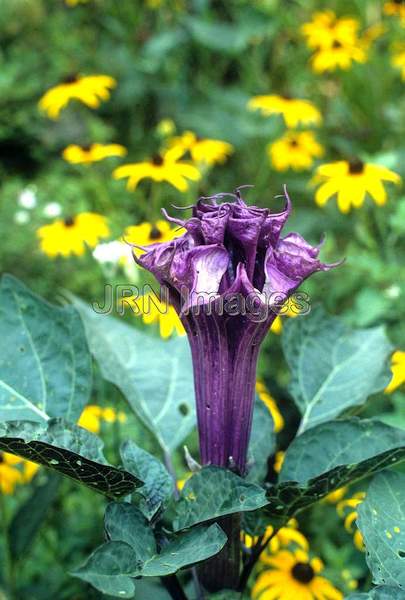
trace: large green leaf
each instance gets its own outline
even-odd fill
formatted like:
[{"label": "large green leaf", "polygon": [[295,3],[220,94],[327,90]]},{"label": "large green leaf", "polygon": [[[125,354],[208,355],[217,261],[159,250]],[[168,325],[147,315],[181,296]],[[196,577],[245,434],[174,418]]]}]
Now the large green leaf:
[{"label": "large green leaf", "polygon": [[187,340],[181,336],[167,341],[146,334],[113,317],[97,313],[78,299],[74,299],[74,303],[82,316],[90,349],[100,366],[103,377],[117,386],[126,397],[135,412],[155,435],[164,451],[170,452],[176,449],[195,426],[195,406],[191,356]]},{"label": "large green leaf", "polygon": [[135,590],[135,585],[131,576],[138,573],[141,564],[134,551],[128,544],[120,541],[110,541],[97,548],[90,556],[84,565],[83,565],[71,574],[89,583],[98,590],[105,594],[116,597],[125,598],[133,598]]},{"label": "large green leaf", "polygon": [[387,360],[391,349],[390,343],[381,327],[363,330],[349,330],[340,318],[328,316],[321,308],[316,308],[308,316],[289,320],[284,329],[283,336],[283,350],[291,371],[290,391],[302,415],[300,433],[316,425],[334,418],[350,407],[363,404],[370,395],[384,388],[390,379]]},{"label": "large green leaf", "polygon": [[358,508],[358,517],[357,522],[364,539],[367,552],[366,556],[368,565],[373,575],[373,583],[400,587],[405,594],[405,474],[387,471],[374,478],[368,489],[365,501]]},{"label": "large green leaf", "polygon": [[349,596],[344,600],[405,600],[405,592],[400,589],[396,587],[388,586],[379,586],[366,593],[354,593]]},{"label": "large green leaf", "polygon": [[275,515],[291,515],[322,498],[339,487],[372,474],[388,466],[405,459],[405,432],[377,421],[352,418],[323,424],[311,429],[295,439],[287,450],[284,463],[280,475],[280,483],[271,487],[268,492],[269,506],[266,511]]},{"label": "large green leaf", "polygon": [[76,422],[89,398],[91,386],[91,361],[80,316],[72,306],[58,307],[49,304],[34,294],[15,278],[5,274],[2,279],[0,289],[0,420],[5,421],[26,420],[42,422],[51,417],[62,417],[72,422]]},{"label": "large green leaf", "polygon": [[274,425],[272,417],[269,411],[262,401],[256,399],[253,418],[252,431],[249,447],[249,460],[250,468],[246,479],[251,482],[260,483],[264,482],[267,472],[267,461],[270,455],[274,453],[275,447],[275,442]]},{"label": "large green leaf", "polygon": [[227,540],[227,536],[217,524],[209,526],[199,526],[195,527],[190,530],[175,536],[162,549],[160,553],[144,564],[142,571],[142,576],[164,576],[174,573],[180,569],[203,561],[218,553],[223,547]]},{"label": "large green leaf", "polygon": [[0,424],[0,450],[6,451],[37,463],[63,474],[83,484],[92,489],[110,496],[120,496],[131,493],[137,487],[141,486],[142,482],[130,473],[112,466],[107,463],[102,452],[103,443],[97,436],[77,426],[56,419],[49,421],[47,425],[28,422],[20,422]]},{"label": "large green leaf", "polygon": [[173,525],[175,530],[185,529],[194,525],[234,513],[255,510],[266,505],[267,503],[265,490],[255,484],[250,483],[228,470],[217,467],[212,466],[204,468],[192,476],[186,483],[181,493],[180,499],[176,506],[176,517]]},{"label": "large green leaf", "polygon": [[112,503],[107,506],[105,517],[105,529],[109,539],[112,541],[121,541],[126,543],[133,548],[137,556],[142,558],[142,562],[151,559],[157,552],[155,539],[153,531],[148,522],[140,510],[132,504],[124,502],[125,503]]},{"label": "large green leaf", "polygon": [[166,500],[168,500],[172,494],[174,489],[174,483],[172,478],[163,464],[155,457],[139,447],[132,441],[125,441],[121,448],[121,456],[125,469],[144,482],[143,486],[137,490],[143,497],[140,503],[140,507],[143,513],[148,519],[152,518]]}]

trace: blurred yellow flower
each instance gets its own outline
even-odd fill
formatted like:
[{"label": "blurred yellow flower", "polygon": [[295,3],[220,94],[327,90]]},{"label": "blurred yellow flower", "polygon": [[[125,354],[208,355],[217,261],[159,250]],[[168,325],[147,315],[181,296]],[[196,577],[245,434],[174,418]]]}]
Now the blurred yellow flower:
[{"label": "blurred yellow flower", "polygon": [[49,89],[42,97],[39,102],[39,108],[47,114],[50,118],[55,119],[59,117],[61,110],[65,108],[71,100],[77,100],[94,109],[99,107],[101,102],[109,99],[110,95],[110,90],[116,86],[116,81],[112,77],[105,75],[92,75],[90,76],[69,76],[61,83]]},{"label": "blurred yellow flower", "polygon": [[127,152],[126,148],[118,144],[103,144],[95,143],[88,146],[82,147],[74,144],[70,145],[63,150],[62,157],[68,162],[74,164],[88,164],[102,160],[111,157],[118,157],[125,156]]},{"label": "blurred yellow flower", "polygon": [[299,549],[293,552],[286,550],[282,550],[275,555],[269,556],[266,562],[270,568],[260,572],[253,587],[251,596],[253,600],[274,600],[282,598],[306,600],[343,600],[343,594],[325,578],[319,575],[324,568],[322,561],[318,558],[310,558],[306,551]]},{"label": "blurred yellow flower", "polygon": [[257,379],[256,384],[256,392],[259,398],[266,406],[271,414],[274,424],[274,430],[276,433],[282,430],[284,426],[284,420],[277,406],[277,404],[273,397],[271,396],[263,382]]},{"label": "blurred yellow flower", "polygon": [[165,138],[163,137],[173,136],[176,130],[176,126],[173,120],[168,118],[161,120],[156,127],[156,130],[159,136]]},{"label": "blurred yellow flower", "polygon": [[176,485],[176,486],[179,492],[180,491],[184,488],[185,484],[190,478],[193,474],[192,472],[187,473],[182,479],[177,480]]},{"label": "blurred yellow flower", "polygon": [[96,405],[87,405],[84,409],[79,419],[78,424],[81,427],[93,433],[97,434],[100,432],[102,420],[109,423],[111,423],[118,421],[123,424],[126,420],[126,416],[124,412],[118,411],[110,407],[103,408]]},{"label": "blurred yellow flower", "polygon": [[[182,235],[185,233],[185,229],[181,227],[173,228],[166,220],[159,220],[153,223],[151,222],[144,222],[138,225],[126,227],[123,237],[126,242],[130,244],[135,244],[138,246],[147,246],[154,243],[166,242]],[[139,248],[134,248],[134,250],[137,254],[141,254],[144,252]]]},{"label": "blurred yellow flower", "polygon": [[339,488],[332,492],[327,495],[324,499],[327,502],[331,504],[335,504],[342,500],[346,493],[348,488],[345,486],[340,488]]},{"label": "blurred yellow flower", "polygon": [[317,168],[314,183],[322,183],[315,194],[315,201],[320,206],[324,206],[328,200],[336,194],[338,207],[342,213],[349,213],[351,206],[358,208],[363,205],[367,192],[379,206],[385,204],[387,195],[382,182],[387,181],[399,184],[401,180],[399,175],[383,166],[363,162],[356,159],[351,161],[340,161],[324,164]]},{"label": "blurred yellow flower", "polygon": [[79,256],[84,254],[86,245],[93,248],[97,245],[100,239],[109,236],[110,233],[106,218],[99,214],[88,212],[83,212],[73,217],[69,217],[62,220],[57,220],[50,224],[40,227],[37,231],[42,251],[50,257],[75,255]]},{"label": "blurred yellow flower", "polygon": [[[280,549],[294,544],[301,549],[308,552],[309,546],[306,538],[298,529],[298,523],[296,519],[292,519],[273,536],[274,529],[271,525],[266,528],[262,542],[264,543],[271,538],[267,547],[260,557],[260,560],[263,564],[267,562],[269,555],[279,552]],[[246,548],[251,548],[258,542],[259,538],[256,536],[251,536],[243,532],[242,533],[242,539],[243,543]]]},{"label": "blurred yellow flower", "polygon": [[279,114],[283,116],[285,123],[287,127],[293,129],[300,125],[320,125],[322,118],[320,111],[308,100],[290,98],[286,96],[274,95],[263,95],[253,97],[248,103],[249,110],[260,110],[264,116],[270,116],[275,114]]},{"label": "blurred yellow flower", "polygon": [[157,294],[150,292],[138,297],[132,296],[122,299],[124,303],[131,307],[137,316],[142,316],[143,322],[148,325],[158,323],[160,335],[164,340],[175,334],[182,336],[186,333],[180,319],[173,306],[168,303],[165,298],[159,298]]},{"label": "blurred yellow flower", "polygon": [[389,384],[385,389],[385,393],[391,393],[403,384],[405,383],[405,351],[397,351],[392,354],[391,360],[391,364],[392,378]]},{"label": "blurred yellow flower", "polygon": [[210,166],[216,163],[224,163],[228,157],[233,151],[233,146],[226,142],[214,139],[201,139],[194,133],[190,131],[186,131],[180,136],[175,137],[169,140],[169,147],[179,147],[185,152],[189,152],[192,158],[196,163],[205,164]]},{"label": "blurred yellow flower", "polygon": [[324,153],[324,149],[317,141],[314,134],[310,131],[297,132],[295,131],[287,131],[283,136],[267,146],[267,153],[275,169],[279,171],[284,171],[290,168],[297,171],[308,169],[312,167],[315,158],[321,157]]},{"label": "blurred yellow flower", "polygon": [[65,0],[66,5],[73,7],[78,5],[80,3],[86,3],[90,0]]},{"label": "blurred yellow flower", "polygon": [[319,49],[313,55],[311,59],[312,68],[317,73],[322,73],[328,71],[333,71],[337,69],[347,70],[351,68],[353,62],[364,63],[367,59],[367,55],[365,49],[365,45],[360,42],[353,44],[343,44],[339,41],[335,41],[332,46]]},{"label": "blurred yellow flower", "polygon": [[384,4],[383,10],[386,15],[393,16],[399,16],[403,20],[405,20],[405,4],[404,0],[394,0],[392,1],[386,1]]},{"label": "blurred yellow flower", "polygon": [[9,495],[13,493],[17,484],[28,483],[33,477],[39,469],[39,465],[29,461],[5,452],[0,452],[0,493],[2,494]]},{"label": "blurred yellow flower", "polygon": [[184,152],[182,148],[175,147],[153,157],[152,160],[128,164],[116,168],[113,172],[113,177],[116,179],[128,178],[127,188],[134,191],[141,179],[149,178],[157,182],[165,181],[181,192],[187,191],[188,187],[187,178],[193,181],[197,181],[202,177],[197,167],[187,162],[178,160],[183,156]]},{"label": "blurred yellow flower", "polygon": [[283,327],[283,317],[289,317],[293,318],[299,315],[300,311],[300,307],[294,304],[290,303],[294,301],[292,297],[289,301],[288,307],[285,309],[283,306],[283,310],[277,315],[270,328],[271,332],[277,335],[281,334]]},{"label": "blurred yellow flower", "polygon": [[359,23],[356,19],[347,17],[338,18],[332,10],[325,10],[327,11],[317,12],[312,15],[312,21],[305,23],[301,26],[301,33],[305,36],[308,47],[314,49],[330,48],[335,41],[339,42],[344,45],[347,44],[356,44],[359,27]]},{"label": "blurred yellow flower", "polygon": [[276,473],[280,473],[284,462],[285,456],[285,452],[283,451],[277,451],[275,455],[274,460],[273,468]]},{"label": "blurred yellow flower", "polygon": [[391,61],[393,66],[401,71],[401,76],[404,81],[405,79],[405,46],[404,48],[397,51],[393,54]]},{"label": "blurred yellow flower", "polygon": [[337,505],[337,511],[340,517],[344,519],[344,524],[346,531],[353,534],[353,540],[356,547],[359,551],[364,551],[364,545],[362,533],[356,528],[354,531],[354,521],[357,519],[358,515],[357,509],[358,505],[362,503],[366,496],[365,492],[358,492],[350,498],[340,501]]}]

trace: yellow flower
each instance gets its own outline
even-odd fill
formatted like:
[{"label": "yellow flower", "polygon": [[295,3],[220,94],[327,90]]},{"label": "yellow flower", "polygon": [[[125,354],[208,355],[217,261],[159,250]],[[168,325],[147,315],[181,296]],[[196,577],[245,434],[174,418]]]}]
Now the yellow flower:
[{"label": "yellow flower", "polygon": [[351,161],[339,161],[322,165],[317,168],[315,182],[321,184],[315,195],[315,201],[320,206],[324,206],[330,198],[337,194],[337,202],[339,209],[342,213],[349,213],[351,206],[358,208],[362,206],[365,200],[366,193],[370,194],[377,205],[385,205],[387,195],[382,182],[387,181],[399,184],[401,180],[399,175],[385,167],[360,161],[356,159]]},{"label": "yellow flower", "polygon": [[187,473],[182,479],[177,480],[176,485],[176,486],[179,492],[180,491],[184,488],[186,482],[190,479],[193,474],[192,472]]},{"label": "yellow flower", "polygon": [[405,47],[402,49],[400,49],[393,54],[391,61],[393,66],[401,71],[401,76],[404,81],[405,79]]},{"label": "yellow flower", "polygon": [[388,1],[384,3],[383,11],[386,15],[393,16],[398,16],[405,21],[405,4],[403,0],[392,1]]},{"label": "yellow flower", "polygon": [[178,190],[182,192],[187,191],[188,187],[187,179],[194,181],[198,181],[201,177],[199,170],[193,164],[178,160],[183,156],[184,152],[181,148],[175,147],[155,156],[152,160],[136,163],[127,164],[119,167],[114,170],[113,175],[114,179],[128,178],[127,188],[134,191],[141,179],[149,178],[157,182],[165,181],[173,186]]},{"label": "yellow flower", "polygon": [[364,545],[362,533],[356,528],[354,531],[353,525],[358,516],[357,508],[363,501],[365,497],[365,492],[357,492],[353,497],[340,501],[337,505],[337,511],[340,517],[344,518],[344,524],[346,531],[353,534],[353,540],[356,547],[359,551],[364,551]]},{"label": "yellow flower", "polygon": [[168,303],[164,298],[159,298],[154,292],[148,292],[139,297],[131,296],[123,299],[123,302],[130,306],[137,316],[142,316],[144,324],[159,324],[159,331],[162,338],[166,339],[176,332],[179,335],[185,335],[185,331],[180,319],[173,306]]},{"label": "yellow flower", "polygon": [[323,147],[317,142],[313,133],[309,131],[299,132],[287,131],[283,137],[268,145],[267,150],[268,155],[275,169],[279,171],[284,171],[290,168],[297,171],[308,169],[312,167],[315,158],[318,158],[323,155],[324,151]]},{"label": "yellow flower", "polygon": [[93,433],[97,434],[100,432],[102,420],[108,423],[112,423],[118,421],[122,423],[126,421],[126,415],[121,411],[117,411],[110,407],[103,408],[96,405],[87,405],[84,409],[79,419],[78,424],[81,427]]},{"label": "yellow flower", "polygon": [[280,114],[283,116],[285,123],[288,128],[295,128],[299,125],[318,125],[322,122],[322,117],[320,112],[310,101],[301,99],[293,99],[285,96],[275,95],[254,96],[248,103],[248,108],[252,110],[259,109],[264,116],[270,116],[274,114]]},{"label": "yellow flower", "polygon": [[116,81],[112,77],[105,75],[92,75],[90,76],[69,76],[61,83],[49,89],[42,97],[39,102],[40,109],[46,113],[50,118],[54,119],[58,118],[62,109],[66,107],[71,100],[77,100],[94,109],[99,107],[101,102],[109,99],[110,95],[110,90],[116,86]]},{"label": "yellow flower", "polygon": [[358,587],[358,580],[354,579],[349,569],[343,569],[341,573],[342,577],[345,581],[347,586],[350,590],[356,590]]},{"label": "yellow flower", "polygon": [[[183,227],[172,228],[168,222],[164,220],[159,220],[153,223],[147,221],[135,226],[130,226],[126,228],[123,238],[127,243],[134,244],[138,246],[147,246],[154,243],[167,242],[186,233]],[[144,251],[136,248],[135,251],[140,254]]]},{"label": "yellow flower", "polygon": [[325,501],[331,504],[335,504],[342,500],[346,493],[348,488],[346,487],[341,487],[330,493],[324,498]]},{"label": "yellow flower", "polygon": [[385,393],[391,393],[403,384],[405,383],[405,351],[397,351],[392,354],[391,360],[391,364],[392,378],[390,382],[385,389]]},{"label": "yellow flower", "polygon": [[[271,525],[266,528],[262,543],[264,543],[270,538],[271,538],[266,549],[262,554],[259,560],[266,565],[269,555],[276,553],[282,548],[288,547],[292,544],[305,551],[308,551],[309,545],[306,538],[298,529],[298,523],[296,519],[292,519],[273,536],[274,529]],[[259,538],[256,536],[253,537],[247,534],[242,532],[242,539],[243,543],[246,548],[251,548],[258,542]]]},{"label": "yellow flower", "polygon": [[273,468],[276,473],[280,473],[284,462],[285,456],[285,452],[283,451],[277,451],[275,455],[274,460]]},{"label": "yellow flower", "polygon": [[323,568],[323,563],[317,558],[310,559],[306,551],[300,550],[292,551],[282,550],[274,556],[268,558],[267,563],[271,568],[260,572],[252,589],[252,600],[343,600],[343,595],[325,578],[319,575]]},{"label": "yellow flower", "polygon": [[284,426],[284,421],[283,417],[280,412],[274,399],[269,393],[264,383],[258,380],[256,383],[256,392],[259,398],[266,406],[271,414],[274,424],[274,429],[276,433],[282,430]]},{"label": "yellow flower", "polygon": [[62,155],[67,162],[74,164],[88,164],[99,161],[109,157],[116,157],[125,156],[127,152],[126,148],[118,144],[103,144],[95,143],[85,147],[81,147],[73,144],[64,149]]},{"label": "yellow flower", "polygon": [[161,120],[156,127],[156,131],[159,136],[163,138],[171,136],[175,133],[176,129],[176,125],[172,119],[167,118]]},{"label": "yellow flower", "polygon": [[40,244],[42,251],[50,257],[55,257],[59,255],[66,257],[73,254],[79,256],[84,254],[86,245],[93,248],[98,244],[100,238],[106,237],[110,234],[106,218],[96,213],[85,212],[79,214],[74,217],[69,217],[62,220],[56,220],[51,224],[40,227],[37,231],[37,235],[40,239]]},{"label": "yellow flower", "polygon": [[322,73],[328,71],[333,71],[339,68],[343,70],[347,70],[351,68],[353,62],[363,63],[367,60],[367,56],[364,45],[359,42],[355,44],[343,44],[336,40],[331,47],[320,49],[314,53],[311,59],[312,68],[317,73]]},{"label": "yellow flower", "polygon": [[201,139],[194,133],[190,131],[187,131],[180,136],[172,138],[169,142],[170,147],[180,147],[184,152],[188,151],[195,162],[208,165],[210,166],[216,163],[224,163],[229,155],[233,152],[233,146],[226,142],[214,139]]},{"label": "yellow flower", "polygon": [[29,483],[39,468],[39,465],[5,452],[0,452],[0,493],[8,495],[13,493],[17,484]]},{"label": "yellow flower", "polygon": [[283,327],[283,321],[282,317],[291,317],[293,318],[299,315],[299,307],[296,305],[290,303],[294,301],[291,298],[287,306],[288,307],[284,306],[283,309],[273,322],[270,328],[271,332],[277,334],[275,335],[280,335],[282,331]]},{"label": "yellow flower", "polygon": [[357,35],[359,27],[359,23],[356,19],[347,17],[337,18],[336,14],[330,10],[320,12],[316,12],[312,17],[311,21],[302,25],[301,32],[305,36],[308,47],[313,49],[330,48],[335,41],[345,44],[355,44],[357,40]]},{"label": "yellow flower", "polygon": [[66,5],[73,7],[78,5],[80,3],[86,3],[90,0],[65,0]]}]

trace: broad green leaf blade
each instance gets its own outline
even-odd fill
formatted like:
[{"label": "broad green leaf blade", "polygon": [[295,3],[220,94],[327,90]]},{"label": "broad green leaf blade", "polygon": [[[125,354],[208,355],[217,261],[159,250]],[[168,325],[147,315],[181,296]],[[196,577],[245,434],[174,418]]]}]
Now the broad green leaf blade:
[{"label": "broad green leaf blade", "polygon": [[112,541],[121,541],[126,543],[133,548],[137,556],[144,561],[153,557],[157,552],[155,538],[152,530],[148,522],[140,510],[136,506],[126,503],[112,503],[107,506],[105,517],[105,529],[109,539]]},{"label": "broad green leaf blade", "polygon": [[143,486],[137,490],[143,497],[140,503],[140,507],[144,515],[150,520],[164,503],[173,495],[174,483],[170,475],[163,464],[155,457],[139,447],[132,441],[125,441],[121,447],[121,457],[125,469],[144,482]]},{"label": "broad green leaf blade", "polygon": [[110,541],[97,548],[90,556],[84,565],[71,574],[89,583],[104,594],[121,598],[133,598],[135,590],[135,585],[131,575],[138,572],[140,564],[133,550],[128,544],[118,541]]},{"label": "broad green leaf blade", "polygon": [[52,306],[34,294],[15,278],[7,275],[1,279],[0,294],[0,421],[26,420],[43,422],[52,417],[62,417],[71,422],[76,422],[88,400],[91,388],[91,360],[80,316],[72,306],[60,307]]},{"label": "broad green leaf blade", "polygon": [[113,317],[97,313],[75,297],[74,303],[82,316],[90,349],[100,366],[103,377],[117,386],[126,397],[132,408],[142,421],[155,435],[163,450],[169,453],[175,450],[183,441],[195,425],[195,405],[191,355],[186,338],[180,337],[165,341],[146,334]]},{"label": "broad green leaf blade", "polygon": [[344,600],[405,600],[405,591],[403,591],[397,587],[387,586],[379,586],[368,592],[364,593],[354,593],[349,596]]},{"label": "broad green leaf blade", "polygon": [[251,482],[262,484],[266,476],[267,472],[267,461],[270,455],[274,453],[275,449],[275,442],[274,425],[272,417],[269,411],[262,401],[256,399],[253,418],[252,431],[249,447],[249,464],[251,465],[246,479]]},{"label": "broad green leaf blade", "polygon": [[173,525],[175,530],[181,530],[203,522],[234,513],[255,510],[266,505],[267,503],[265,490],[257,485],[248,482],[228,470],[217,467],[212,466],[204,468],[192,476],[186,483],[181,493],[180,499],[176,506],[176,517]]},{"label": "broad green leaf blade", "polygon": [[165,576],[174,573],[183,568],[203,561],[217,554],[223,547],[227,540],[227,536],[216,523],[208,527],[202,526],[196,527],[186,532],[177,535],[165,545],[160,553],[144,564],[142,570],[142,576]]},{"label": "broad green leaf blade", "polygon": [[0,450],[6,451],[37,463],[56,471],[81,483],[94,490],[112,497],[125,495],[133,492],[135,488],[141,486],[142,482],[130,473],[112,466],[107,463],[102,452],[103,443],[97,436],[79,427],[68,424],[61,420],[51,420],[47,425],[25,422],[0,424]]},{"label": "broad green leaf blade", "polygon": [[280,483],[270,488],[268,492],[269,506],[266,510],[275,515],[291,515],[317,501],[336,489],[367,476],[405,459],[405,431],[393,428],[378,421],[358,419],[354,418],[322,424],[297,437],[288,448],[280,475]]},{"label": "broad green leaf blade", "polygon": [[405,594],[405,474],[387,471],[376,476],[369,486],[365,500],[358,508],[358,526],[363,536],[367,554],[366,559],[373,576],[373,583],[399,587]]},{"label": "broad green leaf blade", "polygon": [[302,415],[300,433],[323,422],[331,420],[350,407],[363,404],[370,395],[384,388],[390,379],[387,360],[392,348],[382,327],[363,330],[351,330],[338,318],[327,315],[321,308],[316,308],[308,316],[289,320],[284,329],[282,340],[284,353],[291,371],[290,391]]},{"label": "broad green leaf blade", "polygon": [[44,484],[37,486],[33,493],[28,499],[18,510],[14,516],[10,524],[9,531],[10,549],[12,557],[16,560],[22,556],[26,555],[30,547],[34,541],[35,537],[49,513],[51,506],[56,499],[58,494],[61,479],[57,474],[49,473],[47,480]]}]

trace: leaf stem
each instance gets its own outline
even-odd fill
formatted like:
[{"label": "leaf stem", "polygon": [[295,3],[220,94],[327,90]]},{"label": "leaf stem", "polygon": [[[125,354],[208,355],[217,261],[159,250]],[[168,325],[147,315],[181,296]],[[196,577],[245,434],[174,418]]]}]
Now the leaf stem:
[{"label": "leaf stem", "polygon": [[167,576],[161,578],[162,583],[165,588],[173,600],[188,600],[188,599],[175,574]]},{"label": "leaf stem", "polygon": [[243,593],[253,569],[261,554],[266,548],[270,542],[278,532],[280,528],[275,528],[271,535],[265,539],[264,535],[260,536],[257,543],[254,547],[251,554],[242,571],[239,582],[238,589],[239,592]]}]

